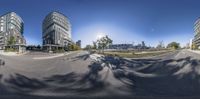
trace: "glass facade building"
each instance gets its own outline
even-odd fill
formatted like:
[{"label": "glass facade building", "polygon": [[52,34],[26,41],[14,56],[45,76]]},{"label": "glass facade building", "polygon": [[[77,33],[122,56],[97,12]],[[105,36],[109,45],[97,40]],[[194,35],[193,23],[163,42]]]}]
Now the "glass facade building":
[{"label": "glass facade building", "polygon": [[53,50],[57,48],[63,48],[65,47],[72,42],[71,37],[71,25],[67,17],[63,14],[59,12],[52,12],[48,14],[43,21],[42,28],[42,32],[43,32],[42,36],[43,40],[43,48],[47,50]]},{"label": "glass facade building", "polygon": [[194,25],[194,29],[195,35],[193,41],[193,43],[197,45],[197,47],[200,47],[200,18],[198,19],[197,20]]},{"label": "glass facade building", "polygon": [[8,45],[7,43],[10,38],[13,37],[15,38],[15,44],[13,45],[11,46],[14,47],[20,49],[20,46],[25,46],[26,42],[24,37],[23,34],[24,27],[24,23],[20,16],[18,15],[14,12],[10,12],[1,16],[0,17],[0,49],[5,49],[6,46],[10,46],[12,45]]}]

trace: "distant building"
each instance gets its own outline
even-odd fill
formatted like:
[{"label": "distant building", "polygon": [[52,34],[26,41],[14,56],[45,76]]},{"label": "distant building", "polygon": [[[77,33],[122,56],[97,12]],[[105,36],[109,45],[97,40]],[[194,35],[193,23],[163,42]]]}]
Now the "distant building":
[{"label": "distant building", "polygon": [[[20,16],[18,15],[14,12],[10,12],[10,13],[5,14],[1,16],[0,17],[0,49],[3,50],[7,48],[14,48],[18,50],[20,52],[26,51],[25,50],[26,41],[23,35],[24,25],[24,23]],[[15,43],[11,45],[8,42],[11,38],[15,40],[14,41]]]},{"label": "distant building", "polygon": [[194,38],[192,42],[195,44],[196,44],[197,47],[200,47],[200,18],[198,19],[197,20],[194,25],[194,30],[195,34]]},{"label": "distant building", "polygon": [[59,49],[67,49],[67,46],[72,43],[71,34],[71,25],[67,17],[63,14],[59,12],[52,12],[48,14],[43,21],[42,29],[43,33],[42,37],[43,39],[43,47],[44,49],[49,51]]},{"label": "distant building", "polygon": [[142,46],[145,47],[146,46],[144,41],[142,41]]},{"label": "distant building", "polygon": [[151,48],[146,46],[144,41],[142,41],[141,44],[134,45],[132,44],[113,44],[109,45],[107,49],[126,49],[124,50],[131,49],[147,49]]},{"label": "distant building", "polygon": [[193,39],[190,39],[189,48],[192,49],[192,43]]},{"label": "distant building", "polygon": [[108,49],[126,49],[133,48],[133,44],[112,44],[108,46]]},{"label": "distant building", "polygon": [[81,40],[78,40],[76,43],[76,45],[80,47],[81,49]]}]

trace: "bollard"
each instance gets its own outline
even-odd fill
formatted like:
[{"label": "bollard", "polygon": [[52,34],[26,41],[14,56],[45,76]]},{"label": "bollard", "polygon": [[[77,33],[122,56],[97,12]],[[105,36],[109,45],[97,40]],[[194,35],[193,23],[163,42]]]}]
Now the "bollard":
[{"label": "bollard", "polygon": [[3,67],[5,65],[5,61],[3,61],[2,63]]},{"label": "bollard", "polygon": [[5,61],[4,61],[0,59],[0,66],[1,66],[5,65]]}]

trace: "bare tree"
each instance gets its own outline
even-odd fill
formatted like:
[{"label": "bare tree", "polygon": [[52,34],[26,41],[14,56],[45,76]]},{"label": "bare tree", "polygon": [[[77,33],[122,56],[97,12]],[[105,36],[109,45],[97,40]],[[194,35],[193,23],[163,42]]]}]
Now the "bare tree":
[{"label": "bare tree", "polygon": [[163,42],[164,41],[159,41],[159,43],[156,48],[160,49],[165,48],[165,46]]},{"label": "bare tree", "polygon": [[97,39],[98,49],[101,49],[104,54],[104,50],[110,43],[111,45],[113,41],[106,35],[107,36],[100,38],[98,41]]}]

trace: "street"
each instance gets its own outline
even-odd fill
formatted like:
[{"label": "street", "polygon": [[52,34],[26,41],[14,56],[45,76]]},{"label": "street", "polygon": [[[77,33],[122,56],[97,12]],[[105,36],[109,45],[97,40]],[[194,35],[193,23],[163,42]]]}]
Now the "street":
[{"label": "street", "polygon": [[43,97],[48,97],[52,96],[57,97],[66,97],[70,98],[77,97],[81,98],[110,97],[108,98],[117,97],[143,97],[147,96],[156,97],[198,97],[200,92],[200,55],[187,50],[180,50],[172,52],[166,54],[152,57],[135,59],[127,59],[116,57],[108,56],[104,56],[96,54],[91,54],[86,51],[73,52],[66,55],[61,56],[52,58],[39,58],[41,57],[48,56],[39,52],[33,53],[28,53],[24,55],[18,56],[6,56],[0,55],[0,59],[4,61],[5,65],[0,66],[0,96],[5,98],[21,96],[28,97],[40,96]]}]

